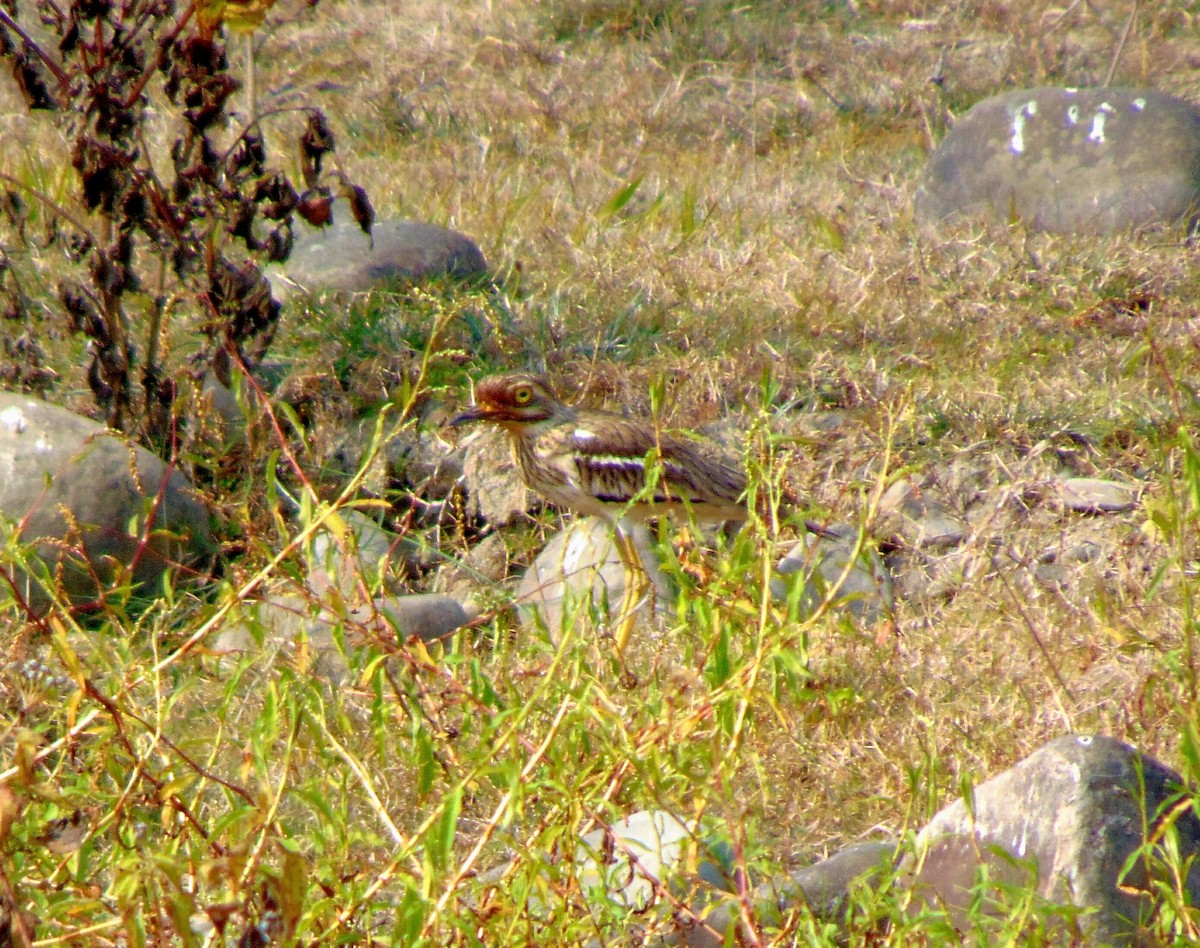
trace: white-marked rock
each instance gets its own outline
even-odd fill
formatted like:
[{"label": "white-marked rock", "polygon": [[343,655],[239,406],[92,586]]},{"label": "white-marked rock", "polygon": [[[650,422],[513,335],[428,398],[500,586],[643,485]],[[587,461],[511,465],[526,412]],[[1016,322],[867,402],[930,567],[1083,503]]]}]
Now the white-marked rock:
[{"label": "white-marked rock", "polygon": [[1108,480],[1092,478],[1067,478],[1058,482],[1059,496],[1064,506],[1073,511],[1088,513],[1107,513],[1124,512],[1134,509],[1139,501],[1140,491],[1137,486],[1124,484]]},{"label": "white-marked rock", "polygon": [[[125,577],[146,594],[153,595],[168,569],[180,578],[206,578],[215,554],[208,509],[184,475],[144,449],[130,445],[101,424],[35,398],[0,391],[0,515],[18,527],[20,540],[32,544],[36,559],[61,576],[61,590],[74,604],[94,600],[106,586]],[[38,614],[48,609],[51,599],[29,572],[13,570],[18,592]],[[0,599],[11,594],[8,583],[0,581]]]},{"label": "white-marked rock", "polygon": [[[1192,864],[1200,848],[1200,823],[1188,807],[1175,807],[1183,788],[1178,774],[1128,745],[1105,736],[1065,736],[1050,742],[1008,771],[975,787],[970,805],[960,799],[936,815],[917,837],[918,854],[908,880],[917,898],[945,908],[960,931],[970,931],[968,916],[980,868],[986,864],[990,881],[986,899],[1020,898],[1011,894],[1031,886],[1047,902],[1086,910],[1076,917],[1086,944],[1123,945],[1139,944],[1138,931],[1157,911],[1156,887],[1157,869],[1139,854],[1149,838],[1157,839],[1165,812],[1169,811],[1178,843],[1180,877],[1191,905],[1200,897],[1200,866]],[[1169,859],[1166,848],[1156,841],[1145,848],[1151,860]]]},{"label": "white-marked rock", "polygon": [[416,282],[442,277],[464,280],[484,278],[489,270],[482,253],[474,241],[462,234],[431,223],[400,219],[375,222],[370,238],[353,222],[338,223],[326,230],[311,233],[300,240],[282,269],[271,274],[273,288],[282,299],[295,292],[317,293],[327,291],[346,293],[363,292],[401,282]]},{"label": "white-marked rock", "polygon": [[[696,821],[685,821],[665,810],[640,811],[578,837],[573,854],[573,873],[596,920],[601,923],[628,915],[631,924],[620,944],[672,944],[705,945],[722,943],[715,929],[704,929],[702,920],[722,896],[735,891],[737,874],[730,845]],[[480,874],[478,881],[483,887],[503,881],[511,865],[503,864]],[[555,891],[553,886],[535,889],[527,904],[535,915],[545,914],[550,907],[538,891]],[[727,927],[738,918],[737,912],[720,915],[720,924]],[[564,857],[546,854],[547,861],[557,861]],[[587,946],[602,944],[598,941],[588,941]]]},{"label": "white-marked rock", "polygon": [[[614,545],[612,525],[598,518],[579,517],[552,538],[523,576],[516,592],[516,602],[526,621],[544,624],[553,641],[559,641],[568,626],[589,615],[593,607],[601,615],[616,621],[624,590],[625,572]],[[671,597],[670,584],[661,571],[649,532],[643,525],[633,527],[634,541],[649,572],[654,597],[639,607],[643,617],[665,608]]]},{"label": "white-marked rock", "polygon": [[[656,900],[656,883],[666,883],[684,867],[687,854],[693,843],[701,843],[705,856],[697,867],[696,878],[717,889],[731,890],[732,884],[728,863],[729,851],[717,841],[706,838],[694,821],[685,822],[664,810],[636,812],[601,829],[594,830],[582,836],[575,855],[576,872],[582,891],[592,900],[601,900],[641,912]],[[670,887],[676,891],[685,891],[695,887],[685,880]]]},{"label": "white-marked rock", "polygon": [[[849,527],[830,529],[835,536],[825,537],[809,534],[793,546],[777,565],[776,570],[781,577],[802,573],[808,575],[800,602],[805,612],[815,609],[827,595],[850,610],[854,616],[869,621],[877,621],[890,615],[894,605],[891,575],[869,540],[852,563],[851,558],[857,543],[857,531]],[[789,581],[776,577],[772,582],[772,592],[776,599],[785,600],[789,593]]]},{"label": "white-marked rock", "polygon": [[917,190],[914,209],[918,223],[927,228],[957,219],[984,218],[1003,225],[1018,219],[1033,229],[1062,233],[1099,234],[1190,218],[1200,204],[1200,110],[1187,101],[1157,91],[1123,88],[1072,89],[1043,87],[1005,93],[982,101],[960,118],[930,157]]}]

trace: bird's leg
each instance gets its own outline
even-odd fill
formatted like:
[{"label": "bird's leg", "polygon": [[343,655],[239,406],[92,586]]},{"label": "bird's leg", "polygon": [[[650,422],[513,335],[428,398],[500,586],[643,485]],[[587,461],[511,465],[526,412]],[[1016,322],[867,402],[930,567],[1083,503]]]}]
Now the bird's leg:
[{"label": "bird's leg", "polygon": [[643,599],[651,589],[651,582],[634,540],[632,531],[618,523],[614,530],[614,542],[625,571],[621,611],[615,637],[615,646],[618,659],[622,657],[636,621],[637,610]]}]

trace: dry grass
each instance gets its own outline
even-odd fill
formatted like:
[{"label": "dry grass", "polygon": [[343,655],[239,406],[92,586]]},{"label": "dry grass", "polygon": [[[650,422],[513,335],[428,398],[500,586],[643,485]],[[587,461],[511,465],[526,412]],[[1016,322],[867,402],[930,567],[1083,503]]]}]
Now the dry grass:
[{"label": "dry grass", "polygon": [[[642,644],[648,692],[624,695],[607,672],[603,650],[584,645],[565,662],[562,685],[545,685],[546,646],[510,642],[503,618],[446,673],[467,691],[482,667],[506,698],[527,697],[529,743],[538,744],[565,695],[597,707],[546,757],[544,795],[513,807],[512,848],[546,844],[557,821],[585,816],[612,783],[616,810],[658,805],[689,813],[695,801],[790,867],[877,831],[917,826],[963,787],[1008,767],[1050,738],[1072,730],[1108,732],[1181,767],[1180,739],[1196,713],[1186,668],[1185,588],[1177,567],[1158,586],[1155,571],[1183,549],[1150,523],[1147,511],[1094,518],[1062,511],[1046,486],[1056,475],[1109,477],[1142,483],[1150,505],[1168,506],[1183,463],[1174,432],[1195,420],[1187,383],[1199,370],[1197,278],[1178,232],[1099,241],[1008,232],[930,240],[915,233],[910,200],[926,152],[951,117],[988,94],[1018,85],[1099,83],[1111,66],[1129,4],[726,3],[713,0],[510,0],[456,4],[328,0],[316,8],[277,9],[256,42],[263,96],[304,95],[332,116],[343,161],[383,214],[431,219],[474,235],[505,279],[506,313],[477,347],[453,319],[443,342],[465,353],[438,365],[436,398],[461,399],[469,377],[506,365],[543,365],[574,396],[647,412],[651,382],[664,382],[667,420],[692,427],[753,417],[767,369],[776,384],[771,427],[798,440],[787,457],[788,480],[839,520],[860,522],[886,450],[974,529],[962,547],[930,559],[942,588],[900,601],[894,628],[883,633],[834,616],[811,626],[782,618],[769,632],[770,648],[803,656],[803,675],[766,670],[734,758],[702,749],[721,740],[720,695],[701,604],[685,608],[667,637]],[[456,733],[433,784],[410,797],[414,768],[375,757],[386,806],[414,833],[445,786],[466,780],[460,858],[510,784],[462,777],[494,732],[474,732],[452,689],[434,734]],[[1200,98],[1200,46],[1188,5],[1140,6],[1113,80]],[[746,662],[766,632],[730,618],[755,592],[729,580],[706,594],[742,637],[730,647]],[[316,334],[286,329],[282,348],[303,344],[319,368],[338,360]],[[416,716],[372,710],[421,759]],[[441,707],[419,680],[398,687],[418,707]],[[420,307],[391,312],[381,310],[419,335]],[[1101,552],[1087,563],[1061,556],[1086,540]],[[496,753],[511,764],[530,750],[514,738]],[[363,845],[387,859],[388,844],[364,829]],[[359,799],[345,819],[375,825]],[[572,757],[596,744],[594,765]]]},{"label": "dry grass", "polygon": [[[695,425],[742,406],[769,365],[794,412],[849,410],[849,418],[797,460],[792,476],[841,517],[855,520],[863,467],[879,457],[887,412],[901,405],[897,460],[927,474],[964,461],[983,468],[971,488],[996,503],[964,557],[969,575],[951,599],[901,603],[897,637],[881,646],[864,632],[830,625],[814,634],[812,703],[787,708],[786,727],[763,726],[747,759],[748,809],[781,834],[784,855],[818,851],[902,818],[914,768],[945,791],[996,772],[1064,730],[1105,730],[1174,762],[1184,709],[1141,702],[1153,656],[1179,647],[1180,614],[1173,594],[1147,597],[1149,578],[1166,550],[1140,535],[1141,516],[1087,520],[1023,501],[1024,486],[1062,472],[1156,481],[1166,474],[1162,434],[1172,426],[1171,381],[1196,372],[1196,281],[1177,234],[1111,241],[1001,234],[928,243],[914,232],[909,199],[927,148],[951,112],[1011,85],[1098,83],[1107,72],[1128,7],[1124,4],[983,6],[768,4],[598,3],[413,5],[379,31],[380,5],[333,3],[266,40],[294,81],[303,68],[354,87],[363,107],[342,119],[355,170],[385,210],[439,220],[475,235],[502,272],[520,268],[519,326],[551,369],[591,398],[646,411],[648,380],[666,378],[672,414]],[[1114,79],[1189,95],[1200,91],[1187,12],[1177,4],[1140,14]],[[1073,570],[1063,590],[1037,584],[1027,560],[1079,533],[1095,534],[1112,552],[1101,568]],[[1030,625],[1047,645],[1070,692],[1059,700]],[[1092,447],[1074,449],[1065,432],[1081,433]],[[337,89],[323,95],[330,108],[346,100]],[[614,199],[636,183],[636,191],[618,211]],[[910,804],[914,821],[928,814],[924,801]]]}]

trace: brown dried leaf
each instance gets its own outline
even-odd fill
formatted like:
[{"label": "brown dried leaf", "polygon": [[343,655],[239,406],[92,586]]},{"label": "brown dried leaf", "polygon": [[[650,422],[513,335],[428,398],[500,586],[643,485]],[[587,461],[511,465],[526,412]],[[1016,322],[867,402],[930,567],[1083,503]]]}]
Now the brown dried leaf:
[{"label": "brown dried leaf", "polygon": [[320,227],[329,225],[332,220],[332,211],[333,199],[326,189],[316,188],[305,192],[300,198],[297,207],[297,211],[303,219],[313,226]]},{"label": "brown dried leaf", "polygon": [[370,236],[372,227],[375,217],[375,213],[365,190],[360,186],[344,183],[340,194],[348,201],[354,218],[364,233]]}]

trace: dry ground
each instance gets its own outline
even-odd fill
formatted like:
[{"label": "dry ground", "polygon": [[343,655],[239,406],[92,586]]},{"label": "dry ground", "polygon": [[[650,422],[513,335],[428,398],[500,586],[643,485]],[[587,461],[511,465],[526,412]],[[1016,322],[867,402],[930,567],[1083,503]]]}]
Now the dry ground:
[{"label": "dry ground", "polygon": [[[654,805],[721,817],[747,847],[791,867],[877,831],[912,828],[959,792],[1067,731],[1106,732],[1187,769],[1186,737],[1195,730],[1196,679],[1187,624],[1195,524],[1172,527],[1192,503],[1182,436],[1196,419],[1191,386],[1200,365],[1193,252],[1174,231],[1096,241],[1007,231],[931,238],[915,231],[910,200],[925,156],[955,115],[994,91],[1043,84],[1141,84],[1200,100],[1200,32],[1189,4],[1066,3],[714,2],[679,0],[503,0],[457,3],[326,0],[316,7],[277,8],[255,40],[260,94],[270,103],[298,96],[323,106],[333,121],[342,161],[383,214],[431,219],[473,235],[504,279],[479,348],[452,325],[443,344],[460,349],[436,373],[442,401],[464,399],[468,378],[502,367],[543,366],[570,396],[642,413],[651,409],[651,384],[662,383],[666,419],[689,428],[752,415],[770,371],[772,428],[786,436],[787,477],[823,514],[860,524],[879,479],[906,469],[975,530],[953,559],[932,564],[949,578],[935,594],[901,600],[893,627],[874,628],[831,617],[809,627],[785,618],[759,622],[752,592],[727,577],[710,597],[723,618],[705,628],[703,603],[683,606],[672,632],[643,650],[653,697],[621,692],[599,653],[584,652],[562,687],[575,688],[596,660],[593,718],[572,725],[562,753],[512,818],[515,841],[612,798],[614,812]],[[560,707],[535,688],[550,659],[510,643],[502,616],[454,673],[468,684],[484,669],[504,695],[529,695],[527,755]],[[1147,503],[1135,513],[1091,518],[1062,511],[1045,485],[1059,474],[1107,477],[1143,485]],[[438,793],[468,770],[471,757],[451,742],[433,782],[414,791],[407,763],[374,771],[384,806],[415,832]],[[753,668],[750,723],[728,724],[714,656],[726,647]],[[343,358],[331,312],[317,334],[286,326],[278,351],[304,351],[317,367]],[[501,779],[468,785],[458,852],[465,855],[505,789]],[[594,742],[606,763],[567,778]],[[1087,540],[1101,552],[1081,565],[1061,555]],[[453,708],[437,719],[445,734],[466,726]],[[428,756],[413,726],[394,740]],[[631,776],[620,751],[642,755]],[[721,645],[719,627],[743,636]],[[370,809],[346,805],[369,825]]]},{"label": "dry ground", "polygon": [[[1160,658],[1180,646],[1178,591],[1149,592],[1152,573],[1170,553],[1142,529],[1146,513],[1086,525],[1107,544],[1104,568],[1049,589],[1031,581],[1028,561],[1082,529],[1057,512],[1026,508],[1022,492],[1056,472],[1135,479],[1160,498],[1173,460],[1166,447],[1177,413],[1172,387],[1196,372],[1196,279],[1178,233],[1100,242],[1005,233],[924,240],[914,230],[910,199],[925,155],[955,115],[983,96],[1015,86],[1103,82],[1130,10],[1127,4],[596,3],[405,4],[329,3],[262,38],[263,88],[301,89],[337,116],[347,163],[383,212],[433,219],[475,235],[499,270],[512,274],[516,334],[468,369],[541,362],[579,398],[647,412],[649,381],[665,378],[671,420],[696,427],[754,400],[769,367],[791,412],[844,412],[792,459],[791,480],[837,516],[855,522],[894,417],[894,464],[945,480],[955,463],[979,469],[948,500],[978,512],[980,488],[1008,511],[982,524],[967,580],[951,598],[900,605],[897,635],[881,645],[858,631],[830,627],[814,635],[813,662],[825,687],[852,699],[797,711],[787,731],[763,735],[758,804],[798,855],[900,820],[912,770],[930,766],[942,792],[1002,769],[1067,729],[1111,732],[1177,764],[1179,729],[1191,716],[1173,691],[1148,688]],[[1200,95],[1200,41],[1182,4],[1139,10],[1112,81]],[[1029,625],[1045,643],[1069,692],[1060,699]],[[1008,563],[993,569],[988,542],[1002,545]]]}]

